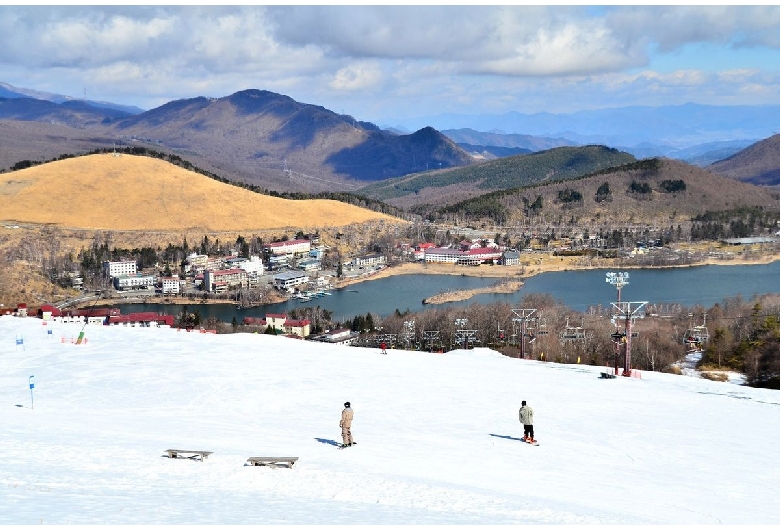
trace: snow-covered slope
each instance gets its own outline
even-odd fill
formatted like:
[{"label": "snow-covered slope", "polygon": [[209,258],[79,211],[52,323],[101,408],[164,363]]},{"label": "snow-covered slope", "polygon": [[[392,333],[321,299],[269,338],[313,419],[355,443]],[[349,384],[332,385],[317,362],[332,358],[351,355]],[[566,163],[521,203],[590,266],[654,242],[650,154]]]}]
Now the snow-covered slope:
[{"label": "snow-covered slope", "polygon": [[[517,360],[484,349],[436,354],[390,350],[386,356],[375,350],[328,345],[257,334],[215,335],[165,329],[86,327],[87,344],[71,344],[81,325],[43,325],[39,319],[4,316],[0,318],[0,519],[2,524],[281,524],[476,524],[673,524],[779,524],[776,443],[780,436],[780,393],[690,377],[647,373],[640,379],[599,379],[601,368]],[[524,398],[534,409],[538,448],[523,443],[517,409]],[[339,421],[343,401],[350,401],[356,413],[352,431],[358,445],[341,451]],[[249,456],[298,456],[293,469],[246,466]],[[167,448],[214,451],[205,462],[166,458]],[[35,383],[31,402],[29,375]]]}]

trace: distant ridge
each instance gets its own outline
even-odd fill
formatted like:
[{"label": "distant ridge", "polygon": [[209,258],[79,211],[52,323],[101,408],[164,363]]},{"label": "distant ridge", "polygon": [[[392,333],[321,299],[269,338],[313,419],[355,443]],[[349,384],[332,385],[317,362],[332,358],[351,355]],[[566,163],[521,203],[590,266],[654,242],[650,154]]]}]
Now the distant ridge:
[{"label": "distant ridge", "polygon": [[741,181],[764,186],[780,186],[780,133],[752,145],[723,160],[710,165],[708,169],[716,173]]}]

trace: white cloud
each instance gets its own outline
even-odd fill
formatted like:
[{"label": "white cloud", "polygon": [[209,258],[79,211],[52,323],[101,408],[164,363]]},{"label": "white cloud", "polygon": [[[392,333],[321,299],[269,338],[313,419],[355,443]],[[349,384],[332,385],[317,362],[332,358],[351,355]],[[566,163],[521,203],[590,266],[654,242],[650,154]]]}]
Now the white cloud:
[{"label": "white cloud", "polygon": [[372,89],[380,83],[382,76],[380,69],[376,63],[370,62],[359,62],[361,63],[352,64],[345,67],[336,72],[333,79],[329,85],[335,90],[339,91],[344,90],[351,91]]},{"label": "white cloud", "polygon": [[[168,100],[202,95],[223,96],[245,88],[259,88],[282,92],[302,101],[342,108],[362,119],[375,119],[375,113],[418,114],[470,109],[559,111],[572,105],[594,106],[669,101],[729,99],[746,92],[739,84],[751,85],[751,94],[760,94],[761,103],[780,100],[774,89],[780,60],[771,47],[780,48],[780,8],[776,6],[608,6],[224,6],[103,6],[33,7],[3,6],[0,15],[0,81],[77,96],[85,85],[104,99],[151,108]],[[714,55],[698,56],[690,50],[705,42],[708,50],[760,49],[768,59],[761,74],[741,71],[736,59],[721,73]],[[685,48],[666,72],[652,72],[649,65],[658,63],[658,54],[673,54]]]}]

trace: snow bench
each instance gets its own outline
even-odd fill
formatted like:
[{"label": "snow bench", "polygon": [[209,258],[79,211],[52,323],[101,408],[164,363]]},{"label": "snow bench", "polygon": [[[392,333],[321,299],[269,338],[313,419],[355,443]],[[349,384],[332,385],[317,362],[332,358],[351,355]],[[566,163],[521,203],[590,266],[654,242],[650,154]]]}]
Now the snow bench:
[{"label": "snow bench", "polygon": [[291,468],[298,459],[298,457],[251,457],[247,459],[248,464],[254,466],[262,466],[279,467],[284,466]]},{"label": "snow bench", "polygon": [[168,454],[168,458],[186,458],[193,459],[203,461],[210,455],[214,453],[210,451],[188,450],[168,449],[164,451]]},{"label": "snow bench", "polygon": [[616,375],[606,372],[601,372],[601,376],[599,376],[603,379],[612,379],[616,378]]}]

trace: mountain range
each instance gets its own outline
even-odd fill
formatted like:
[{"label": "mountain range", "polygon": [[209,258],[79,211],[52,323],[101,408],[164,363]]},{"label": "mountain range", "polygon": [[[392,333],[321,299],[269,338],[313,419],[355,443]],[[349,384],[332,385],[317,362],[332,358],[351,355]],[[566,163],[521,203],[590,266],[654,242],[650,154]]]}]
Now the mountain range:
[{"label": "mountain range", "polygon": [[[321,106],[298,102],[287,96],[263,90],[246,90],[221,98],[200,97],[173,101],[145,112],[137,108],[20,89],[4,83],[0,85],[0,167],[8,168],[22,160],[41,160],[113,146],[142,146],[184,157],[194,165],[225,178],[274,191],[310,193],[363,190],[367,185],[413,175],[426,180],[435,171],[440,182],[453,170],[564,147],[603,145],[637,158],[664,156],[682,159],[734,178],[763,185],[777,185],[780,161],[775,160],[772,149],[758,149],[780,118],[780,107],[714,107],[698,105],[659,107],[632,107],[586,111],[567,115],[507,113],[499,116],[449,115],[419,120],[419,130],[405,134],[329,110]],[[428,122],[451,127],[465,125],[469,127],[434,129]],[[484,166],[482,171],[491,171],[499,167]],[[565,167],[551,169],[560,173]]]},{"label": "mountain range", "polygon": [[[73,147],[73,135],[82,141],[87,137],[97,148],[113,144],[150,146],[185,156],[198,166],[231,179],[274,190],[314,192],[355,189],[366,183],[424,170],[468,165],[475,159],[440,132],[428,127],[406,136],[380,130],[376,125],[332,112],[322,107],[298,102],[286,96],[262,90],[245,90],[223,98],[201,97],[174,101],[145,112],[133,114],[122,110],[95,106],[83,101],[65,101],[60,103],[28,97],[0,98],[0,120],[70,127],[73,134],[50,134],[52,142],[59,143],[60,154]],[[27,148],[43,132],[33,124],[27,132],[16,124],[14,135],[8,135],[0,163],[7,167],[22,159],[39,157]]]},{"label": "mountain range", "polygon": [[668,156],[679,150],[713,142],[738,140],[752,142],[777,134],[780,120],[780,105],[734,106],[717,106],[688,103],[683,105],[653,106],[639,106],[586,110],[566,114],[509,112],[502,114],[442,114],[405,120],[405,126],[411,129],[424,125],[432,126],[441,130],[470,129],[506,134],[519,134],[566,139],[581,144],[601,144],[620,149],[656,149],[657,153],[649,153],[644,156],[661,155]]}]

